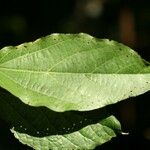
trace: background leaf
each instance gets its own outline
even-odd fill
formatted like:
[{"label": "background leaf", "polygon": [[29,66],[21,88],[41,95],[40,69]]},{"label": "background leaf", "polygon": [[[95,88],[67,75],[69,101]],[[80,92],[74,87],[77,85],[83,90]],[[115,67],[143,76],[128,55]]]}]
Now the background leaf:
[{"label": "background leaf", "polygon": [[131,49],[117,42],[106,40],[99,40],[86,34],[52,34],[52,35],[39,39],[32,43],[27,43],[14,47],[7,47],[2,49],[0,53],[0,86],[6,89],[26,103],[33,106],[45,106],[53,110],[58,111],[77,110],[81,111],[97,109],[124,99],[141,94],[150,90],[150,67]]},{"label": "background leaf", "polygon": [[114,116],[111,116],[103,120],[98,123],[87,126],[80,130],[69,134],[60,135],[56,135],[43,137],[36,137],[30,136],[27,134],[25,134],[17,132],[14,129],[10,130],[14,133],[15,137],[19,139],[19,141],[32,147],[35,149],[49,150],[50,149],[61,149],[68,150],[75,149],[73,150],[84,149],[93,149],[98,145],[100,145],[110,140],[111,138],[116,136],[116,133],[110,127],[109,129],[109,124],[115,124],[115,126],[117,126],[117,124],[119,129],[119,125],[116,119]]}]

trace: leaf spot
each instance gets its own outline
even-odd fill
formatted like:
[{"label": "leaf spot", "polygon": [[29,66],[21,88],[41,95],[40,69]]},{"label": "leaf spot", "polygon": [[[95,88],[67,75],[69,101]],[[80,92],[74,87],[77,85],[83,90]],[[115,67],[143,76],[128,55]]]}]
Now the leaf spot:
[{"label": "leaf spot", "polygon": [[27,45],[24,45],[24,48],[27,48]]}]

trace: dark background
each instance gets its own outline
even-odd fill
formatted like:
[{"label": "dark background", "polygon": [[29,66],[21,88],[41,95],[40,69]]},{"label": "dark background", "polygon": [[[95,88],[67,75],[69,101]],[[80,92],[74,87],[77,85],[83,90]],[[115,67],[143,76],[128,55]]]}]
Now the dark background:
[{"label": "dark background", "polygon": [[[0,48],[10,45],[17,45],[25,42],[32,41],[40,37],[53,33],[75,33],[84,32],[99,38],[109,38],[123,43],[129,46],[138,52],[142,57],[148,61],[150,61],[150,16],[150,0],[41,0],[0,0]],[[117,104],[112,111],[118,117],[122,124],[123,131],[128,132],[130,131],[130,135],[126,136],[120,136],[105,144],[100,149],[116,150],[141,149],[141,150],[150,149],[150,101],[149,103],[150,93],[146,93],[134,101],[129,100]],[[0,150],[28,150],[29,148],[19,143],[10,132],[8,124],[1,120],[0,121]]]}]

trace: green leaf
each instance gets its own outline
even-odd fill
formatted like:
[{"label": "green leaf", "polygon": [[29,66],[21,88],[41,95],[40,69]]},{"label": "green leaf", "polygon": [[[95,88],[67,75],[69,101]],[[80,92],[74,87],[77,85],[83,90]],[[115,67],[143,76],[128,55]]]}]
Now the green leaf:
[{"label": "green leaf", "polygon": [[[119,125],[115,117],[111,116],[103,120],[98,123],[87,126],[78,131],[69,134],[59,135],[55,135],[43,137],[37,137],[31,136],[27,134],[20,133],[16,131],[13,129],[11,130],[14,135],[17,139],[24,144],[26,144],[31,147],[32,147],[37,150],[39,149],[46,150],[52,149],[55,150],[70,150],[93,149],[97,146],[102,144],[110,140],[111,138],[116,136],[116,134],[112,129],[107,126],[107,124],[115,124]],[[103,121],[105,121],[105,124],[103,124]]]},{"label": "green leaf", "polygon": [[110,110],[106,107],[102,109],[84,112],[71,111],[62,113],[52,111],[45,107],[33,107],[26,105],[17,99],[16,97],[1,90],[0,99],[0,112],[1,110],[0,117],[6,121],[10,123],[10,124],[13,129],[11,130],[19,141],[33,148],[38,149],[46,150],[53,149],[63,149],[67,150],[76,149],[94,149],[98,145],[100,145],[108,141],[113,137],[114,137],[121,132],[121,128],[119,123],[115,117],[109,115],[108,110]]},{"label": "green leaf", "polygon": [[14,47],[5,47],[0,52],[0,86],[6,89],[19,98],[25,103],[34,106],[45,106],[55,111],[79,110],[80,111],[91,110],[103,107],[109,104],[112,104],[130,97],[145,93],[150,90],[150,66],[142,60],[140,56],[128,47],[114,41],[105,40],[99,40],[86,34],[52,34],[52,35],[36,40],[35,42],[27,43]]}]

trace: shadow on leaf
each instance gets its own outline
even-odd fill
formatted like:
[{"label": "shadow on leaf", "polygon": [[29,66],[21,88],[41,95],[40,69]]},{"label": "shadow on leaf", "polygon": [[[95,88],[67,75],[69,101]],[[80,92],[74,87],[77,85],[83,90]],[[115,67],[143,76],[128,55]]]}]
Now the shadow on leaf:
[{"label": "shadow on leaf", "polygon": [[[9,123],[11,127],[12,127],[17,131],[21,133],[25,133],[31,135],[31,136],[42,137],[52,135],[59,135],[71,133],[75,131],[77,131],[85,127],[86,126],[96,123],[106,118],[110,115],[108,112],[110,106],[104,107],[105,108],[89,111],[81,112],[77,111],[57,112],[51,110],[45,107],[34,107],[27,105],[22,102],[17,98],[8,92],[2,89],[0,89],[0,117]],[[114,124],[110,123],[110,124],[107,123],[112,129],[115,128]]]}]

